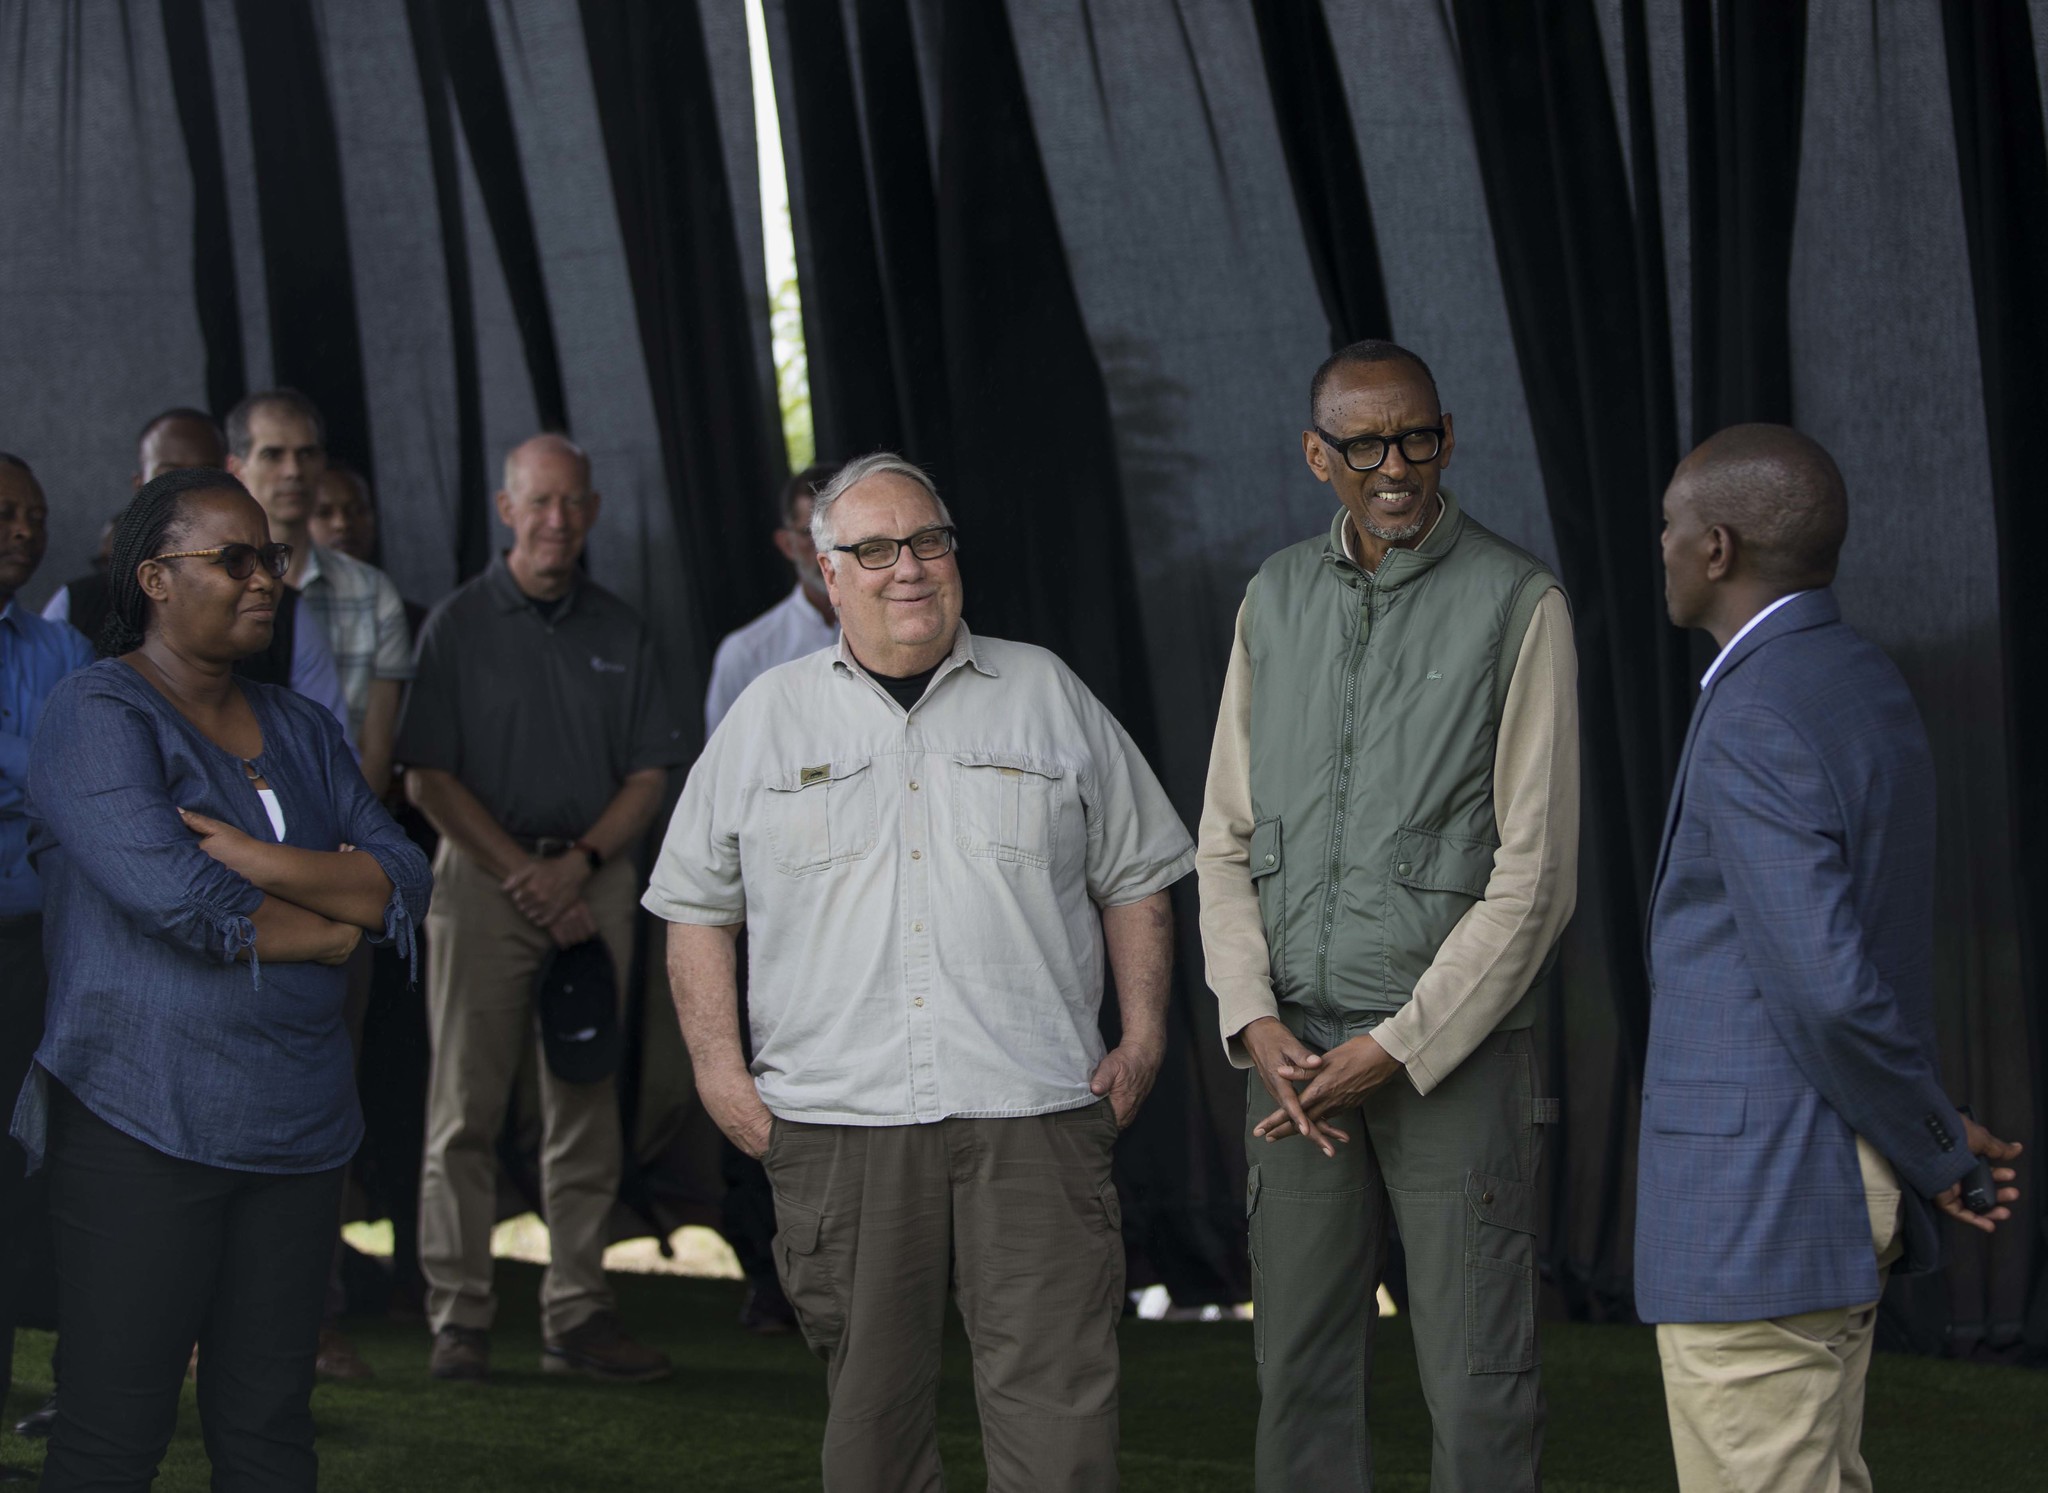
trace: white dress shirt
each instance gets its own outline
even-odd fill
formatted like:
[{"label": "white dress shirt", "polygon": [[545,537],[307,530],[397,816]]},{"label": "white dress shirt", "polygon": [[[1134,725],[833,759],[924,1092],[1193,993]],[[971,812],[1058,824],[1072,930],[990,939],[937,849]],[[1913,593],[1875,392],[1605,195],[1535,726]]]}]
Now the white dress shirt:
[{"label": "white dress shirt", "polygon": [[717,648],[705,703],[705,737],[714,733],[735,701],[750,683],[768,670],[833,646],[839,633],[835,623],[827,622],[799,583],[779,604],[726,637]]},{"label": "white dress shirt", "polygon": [[1776,611],[1798,597],[1810,593],[1806,590],[1801,590],[1781,597],[1767,605],[1750,619],[1718,653],[1701,679],[1700,687],[1703,692],[1708,686],[1729,654],[1748,634]]}]

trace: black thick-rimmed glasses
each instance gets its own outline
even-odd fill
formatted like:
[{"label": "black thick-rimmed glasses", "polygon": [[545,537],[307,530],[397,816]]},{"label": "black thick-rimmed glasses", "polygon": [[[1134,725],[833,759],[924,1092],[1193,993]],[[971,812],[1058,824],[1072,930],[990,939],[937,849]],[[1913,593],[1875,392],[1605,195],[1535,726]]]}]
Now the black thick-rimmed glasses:
[{"label": "black thick-rimmed glasses", "polygon": [[230,578],[240,581],[248,579],[259,563],[273,577],[282,578],[289,569],[293,551],[290,544],[276,543],[260,547],[239,542],[212,548],[163,553],[149,558],[159,561],[181,558],[210,558],[225,569]]},{"label": "black thick-rimmed glasses", "polygon": [[902,549],[907,547],[919,561],[933,561],[953,551],[955,544],[955,529],[951,526],[941,526],[922,530],[906,539],[886,538],[871,538],[852,545],[834,545],[833,551],[853,554],[861,568],[871,570],[889,569],[897,563]]},{"label": "black thick-rimmed glasses", "polygon": [[1383,463],[1390,445],[1398,445],[1404,459],[1411,464],[1421,464],[1434,460],[1441,451],[1444,431],[1441,426],[1415,427],[1390,436],[1364,435],[1348,438],[1340,438],[1314,425],[1314,432],[1328,445],[1338,451],[1349,468],[1358,472],[1368,472],[1378,469]]}]

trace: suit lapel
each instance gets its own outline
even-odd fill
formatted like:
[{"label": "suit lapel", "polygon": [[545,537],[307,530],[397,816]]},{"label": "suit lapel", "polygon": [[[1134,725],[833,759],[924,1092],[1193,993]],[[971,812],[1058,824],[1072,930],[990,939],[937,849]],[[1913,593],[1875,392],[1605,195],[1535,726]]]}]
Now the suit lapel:
[{"label": "suit lapel", "polygon": [[1798,596],[1780,607],[1738,642],[1715,670],[1709,684],[1703,689],[1692,713],[1673,784],[1656,865],[1645,911],[1645,959],[1647,967],[1651,926],[1681,811],[1691,755],[1715,690],[1743,663],[1776,637],[1840,621],[1840,609],[1830,589],[1822,588]]}]

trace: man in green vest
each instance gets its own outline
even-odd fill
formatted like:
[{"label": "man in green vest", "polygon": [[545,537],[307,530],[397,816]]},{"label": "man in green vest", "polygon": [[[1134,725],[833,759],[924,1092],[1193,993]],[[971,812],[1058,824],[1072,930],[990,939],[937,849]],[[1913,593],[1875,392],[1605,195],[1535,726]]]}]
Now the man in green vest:
[{"label": "man in green vest", "polygon": [[1248,1070],[1248,1206],[1260,1388],[1256,1486],[1265,1493],[1371,1488],[1366,1396],[1389,1213],[1405,1246],[1416,1350],[1434,1431],[1431,1487],[1438,1493],[1510,1493],[1538,1488],[1544,1413],[1534,1323],[1537,1130],[1556,1102],[1537,1098],[1530,992],[1575,904],[1579,787],[1575,657],[1565,596],[1543,564],[1478,524],[1439,483],[1455,449],[1453,423],[1421,358],[1392,343],[1368,340],[1336,352],[1314,375],[1304,457],[1343,504],[1327,534],[1278,552],[1257,571],[1239,613],[1207,785],[1197,854],[1207,971],[1231,1062]]}]

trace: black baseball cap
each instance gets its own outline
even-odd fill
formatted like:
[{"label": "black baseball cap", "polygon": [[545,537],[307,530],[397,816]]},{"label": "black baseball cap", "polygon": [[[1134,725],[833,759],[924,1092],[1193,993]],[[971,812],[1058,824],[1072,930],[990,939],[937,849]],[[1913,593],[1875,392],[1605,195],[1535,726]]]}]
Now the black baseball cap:
[{"label": "black baseball cap", "polygon": [[537,973],[535,989],[545,1061],[556,1076],[568,1083],[593,1083],[611,1077],[618,1068],[624,1045],[617,1010],[616,968],[602,939],[592,938],[578,944],[553,950]]}]

